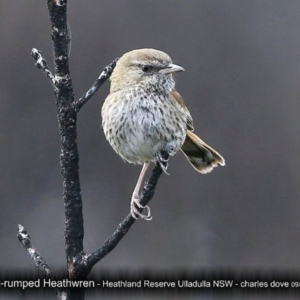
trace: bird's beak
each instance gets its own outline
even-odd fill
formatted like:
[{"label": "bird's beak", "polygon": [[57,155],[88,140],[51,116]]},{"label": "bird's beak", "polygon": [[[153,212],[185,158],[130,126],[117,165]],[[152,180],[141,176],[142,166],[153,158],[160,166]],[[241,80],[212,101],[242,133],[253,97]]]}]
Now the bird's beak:
[{"label": "bird's beak", "polygon": [[164,68],[160,70],[159,69],[159,73],[166,75],[166,74],[170,74],[175,72],[179,72],[186,71],[182,67],[175,64],[172,64],[172,63],[168,65]]}]

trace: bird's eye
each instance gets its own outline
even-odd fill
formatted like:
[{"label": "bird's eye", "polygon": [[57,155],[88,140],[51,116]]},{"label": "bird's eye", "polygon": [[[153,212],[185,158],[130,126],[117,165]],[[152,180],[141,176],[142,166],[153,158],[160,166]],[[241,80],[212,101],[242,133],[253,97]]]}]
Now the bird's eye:
[{"label": "bird's eye", "polygon": [[146,73],[148,73],[152,71],[153,69],[153,67],[149,65],[143,65],[142,67],[142,71]]}]

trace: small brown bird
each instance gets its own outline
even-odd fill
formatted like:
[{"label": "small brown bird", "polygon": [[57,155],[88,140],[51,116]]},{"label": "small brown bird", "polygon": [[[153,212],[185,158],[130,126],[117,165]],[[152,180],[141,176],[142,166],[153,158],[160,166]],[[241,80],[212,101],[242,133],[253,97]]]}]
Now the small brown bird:
[{"label": "small brown bird", "polygon": [[[171,58],[164,52],[152,49],[137,49],[124,54],[119,60],[110,78],[111,82],[110,93],[106,99],[102,108],[102,124],[106,138],[114,150],[127,162],[137,164],[144,164],[133,193],[131,203],[131,214],[134,219],[140,217],[147,220],[151,220],[151,214],[148,206],[141,206],[139,199],[139,193],[145,173],[151,161],[159,164],[165,173],[167,168],[166,161],[162,156],[162,151],[172,156],[181,150],[195,169],[201,173],[208,173],[219,164],[223,166],[225,162],[222,156],[193,133],[193,120],[181,96],[175,89],[175,84],[172,73],[184,71],[183,67],[173,64]],[[147,214],[140,213],[137,208],[146,208]]]}]

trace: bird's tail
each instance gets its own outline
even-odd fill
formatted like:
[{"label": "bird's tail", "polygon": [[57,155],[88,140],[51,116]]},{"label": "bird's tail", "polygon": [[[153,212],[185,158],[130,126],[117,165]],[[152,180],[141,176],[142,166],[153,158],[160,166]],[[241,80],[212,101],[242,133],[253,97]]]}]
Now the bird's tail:
[{"label": "bird's tail", "polygon": [[199,138],[196,134],[188,130],[187,131],[186,139],[181,149],[184,154],[195,169],[199,172],[204,174],[210,172],[215,167],[219,164],[224,167],[225,161],[223,157],[216,151]]}]

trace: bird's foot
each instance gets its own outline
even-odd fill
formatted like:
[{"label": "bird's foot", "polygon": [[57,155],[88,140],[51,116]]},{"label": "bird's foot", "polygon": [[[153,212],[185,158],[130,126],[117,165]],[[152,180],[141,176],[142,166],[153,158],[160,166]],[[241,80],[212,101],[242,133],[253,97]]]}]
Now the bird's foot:
[{"label": "bird's foot", "polygon": [[[148,206],[144,206],[140,203],[140,199],[139,195],[134,193],[132,196],[131,203],[131,214],[134,219],[136,219],[139,217],[148,221],[150,221],[152,218],[150,209]],[[147,210],[146,211],[146,214],[142,214],[138,209],[138,208]]]},{"label": "bird's foot", "polygon": [[161,152],[159,152],[156,156],[156,162],[158,163],[162,170],[166,175],[171,175],[167,172],[169,157],[169,155],[166,159],[163,157]]}]

